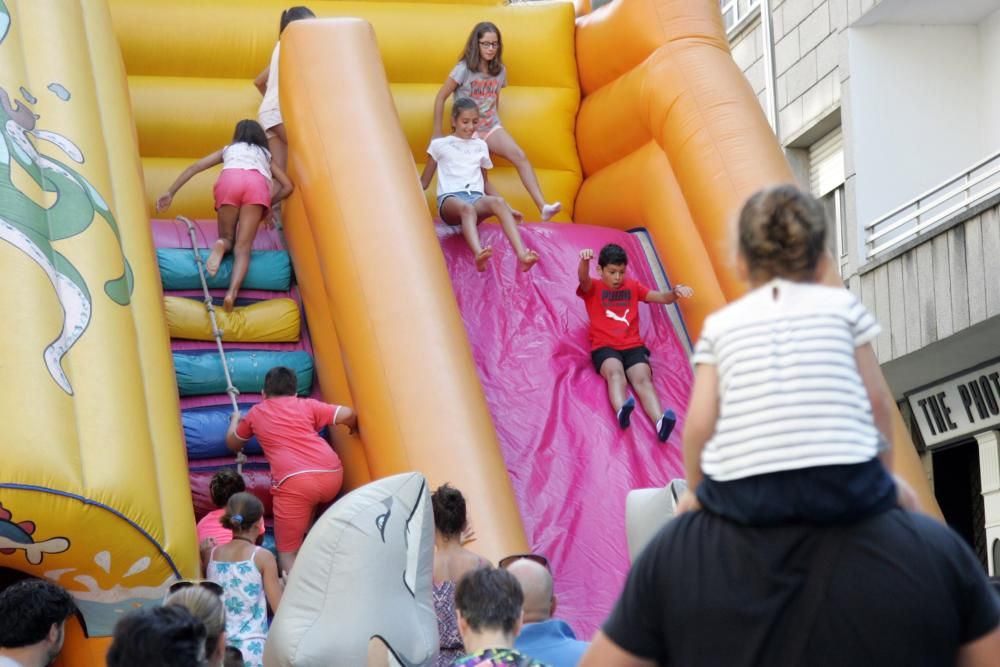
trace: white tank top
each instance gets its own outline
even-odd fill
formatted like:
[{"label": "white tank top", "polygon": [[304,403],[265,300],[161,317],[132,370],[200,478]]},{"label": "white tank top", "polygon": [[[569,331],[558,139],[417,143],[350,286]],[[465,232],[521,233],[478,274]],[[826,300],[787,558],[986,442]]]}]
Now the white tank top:
[{"label": "white tank top", "polygon": [[266,130],[281,122],[279,92],[279,60],[280,42],[274,46],[270,62],[268,78],[264,95],[258,111],[258,115],[262,125]]},{"label": "white tank top", "polygon": [[223,169],[240,169],[257,171],[270,181],[272,177],[270,166],[271,155],[269,151],[253,144],[241,142],[226,146],[223,151]]}]

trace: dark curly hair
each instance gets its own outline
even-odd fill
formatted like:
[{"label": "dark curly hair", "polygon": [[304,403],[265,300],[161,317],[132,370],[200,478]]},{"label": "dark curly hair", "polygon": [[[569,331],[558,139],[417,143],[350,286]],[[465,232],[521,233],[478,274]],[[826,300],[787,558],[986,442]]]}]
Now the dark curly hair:
[{"label": "dark curly hair", "polygon": [[436,489],[432,494],[432,504],[435,527],[445,537],[458,537],[467,524],[466,501],[460,491],[446,483]]},{"label": "dark curly hair", "polygon": [[53,625],[61,624],[76,612],[76,606],[70,594],[59,585],[41,579],[26,579],[12,584],[0,593],[0,648],[18,648],[32,645],[42,641],[48,637]]},{"label": "dark curly hair", "polygon": [[827,224],[822,206],[816,198],[792,185],[780,185],[759,191],[750,197],[743,207],[739,217],[739,251],[746,261],[752,278],[761,279],[779,277],[797,281],[811,280],[815,275],[818,264],[826,245]]},{"label": "dark curly hair", "polygon": [[233,468],[226,468],[218,470],[210,480],[209,491],[213,504],[218,508],[225,507],[230,498],[235,494],[246,490],[245,481],[243,477]]}]

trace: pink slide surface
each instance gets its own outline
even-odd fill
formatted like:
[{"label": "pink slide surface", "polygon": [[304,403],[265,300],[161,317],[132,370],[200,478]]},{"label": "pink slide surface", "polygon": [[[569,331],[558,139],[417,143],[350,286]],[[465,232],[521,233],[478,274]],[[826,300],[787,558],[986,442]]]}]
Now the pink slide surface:
[{"label": "pink slide surface", "polygon": [[[692,371],[682,343],[677,339],[664,306],[640,304],[640,328],[651,357],[654,382],[665,409],[673,408],[679,421],[667,444],[658,442],[653,426],[638,405],[628,431],[620,430],[609,402],[605,382],[593,369],[587,335],[588,323],[583,301],[576,295],[579,250],[590,247],[596,253],[607,243],[619,243],[629,255],[628,275],[655,289],[656,283],[639,242],[629,234],[611,229],[565,224],[539,224],[520,227],[526,246],[539,252],[541,260],[528,274],[519,272],[513,251],[497,225],[484,223],[480,228],[483,245],[491,245],[495,252],[486,273],[476,273],[470,250],[456,228],[438,225],[438,233],[468,336],[532,549],[550,559],[558,600],[557,616],[571,623],[579,638],[589,638],[606,617],[621,590],[629,565],[624,524],[626,494],[632,489],[662,486],[683,474],[680,436],[692,381]],[[463,480],[449,480],[460,489]],[[596,256],[591,268],[596,276]]]}]

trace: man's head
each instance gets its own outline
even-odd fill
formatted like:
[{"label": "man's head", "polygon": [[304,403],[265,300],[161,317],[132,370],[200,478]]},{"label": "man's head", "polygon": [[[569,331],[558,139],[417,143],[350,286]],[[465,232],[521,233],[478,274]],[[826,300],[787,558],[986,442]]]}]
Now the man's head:
[{"label": "man's head", "polygon": [[620,287],[624,281],[628,260],[625,250],[620,246],[616,244],[607,244],[600,251],[598,258],[598,268],[602,281],[609,287],[616,289]]},{"label": "man's head", "polygon": [[171,605],[133,610],[122,617],[115,626],[112,643],[107,655],[107,667],[206,667],[205,649],[206,631],[204,624],[181,606]]},{"label": "man's head", "polygon": [[[506,570],[500,569],[482,568],[470,572],[460,579],[455,592],[455,605],[457,612],[460,633],[464,641],[466,649],[469,653],[489,647],[509,648],[520,630],[522,618],[523,595],[518,581]],[[489,638],[499,641],[504,645],[500,646]]]},{"label": "man's head", "polygon": [[507,570],[519,583],[523,592],[523,618],[525,623],[533,623],[548,620],[553,616],[556,606],[556,598],[553,592],[553,579],[548,569],[539,563],[525,558],[520,558],[507,566]]},{"label": "man's head", "polygon": [[28,579],[13,584],[0,593],[0,649],[33,650],[46,660],[39,664],[46,664],[54,659],[61,650],[64,638],[64,622],[77,610],[72,598],[62,587],[44,580]]}]

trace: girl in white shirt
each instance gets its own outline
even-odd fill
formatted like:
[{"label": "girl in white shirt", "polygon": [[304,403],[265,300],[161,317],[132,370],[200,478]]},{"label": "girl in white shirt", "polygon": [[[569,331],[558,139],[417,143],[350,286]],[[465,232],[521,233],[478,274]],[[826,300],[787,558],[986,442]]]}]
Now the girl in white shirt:
[{"label": "girl in white shirt", "polygon": [[456,101],[460,98],[469,98],[476,102],[482,116],[474,135],[486,142],[492,152],[510,161],[515,167],[523,184],[539,210],[543,221],[548,221],[561,210],[561,202],[546,203],[535,172],[524,151],[502,125],[499,118],[499,97],[501,89],[507,85],[506,69],[503,63],[503,40],[499,29],[494,23],[486,21],[477,24],[471,31],[462,54],[435,98],[433,122],[433,138],[442,137],[441,126],[444,104],[448,97],[454,95]]},{"label": "girl in white shirt", "polygon": [[[293,190],[292,184],[280,166],[272,159],[263,128],[257,121],[246,119],[238,122],[235,128],[232,143],[199,160],[183,171],[165,193],[158,198],[156,206],[158,213],[168,209],[176,192],[193,176],[221,163],[223,167],[213,188],[213,192],[218,219],[219,238],[213,245],[205,265],[209,276],[215,276],[225,255],[231,251],[234,259],[229,287],[224,299],[224,307],[227,312],[232,310],[240,288],[248,270],[251,247],[259,224],[267,215],[272,206],[288,196]],[[279,187],[272,197],[272,178],[278,181]]]},{"label": "girl in white shirt", "polygon": [[[287,138],[280,109],[279,92],[279,63],[280,41],[275,46],[268,66],[254,79],[254,84],[263,96],[258,112],[258,119],[267,136],[269,148],[275,160],[283,170],[287,168]],[[314,12],[305,6],[296,6],[282,11],[279,24],[279,37],[290,22],[303,19],[315,18]]]},{"label": "girl in white shirt", "polygon": [[476,103],[468,98],[458,98],[452,108],[453,135],[433,139],[427,151],[429,156],[421,177],[421,185],[425,190],[438,170],[437,200],[440,217],[448,225],[461,226],[464,237],[473,253],[477,270],[483,272],[492,253],[492,247],[481,245],[477,225],[486,218],[496,216],[515,251],[522,271],[528,271],[540,258],[536,252],[525,247],[516,226],[522,215],[512,209],[487,180],[487,169],[493,167],[486,142],[476,136],[476,130],[481,114]]},{"label": "girl in white shirt", "polygon": [[[694,354],[695,381],[684,432],[684,460],[690,492],[681,502],[680,510],[698,506],[748,525],[797,521],[821,523],[852,521],[893,507],[898,503],[897,485],[888,471],[893,430],[893,402],[870,343],[881,330],[873,317],[847,289],[820,284],[828,257],[825,247],[827,227],[822,206],[815,198],[787,184],[758,192],[744,205],[739,218],[739,266],[752,291],[707,318]],[[912,494],[900,481],[901,494]],[[912,507],[916,502],[907,495],[905,502]]]}]

